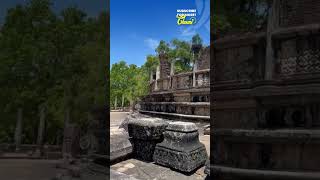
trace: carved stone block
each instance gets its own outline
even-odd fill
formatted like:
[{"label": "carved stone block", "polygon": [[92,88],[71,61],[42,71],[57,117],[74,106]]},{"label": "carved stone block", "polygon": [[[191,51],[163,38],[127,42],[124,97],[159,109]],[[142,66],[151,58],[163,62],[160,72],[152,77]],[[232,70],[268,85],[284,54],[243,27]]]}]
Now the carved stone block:
[{"label": "carved stone block", "polygon": [[132,145],[129,139],[128,135],[124,129],[120,129],[116,134],[111,135],[112,138],[110,140],[110,161],[112,162],[120,160],[123,158],[128,157],[132,152]]},{"label": "carved stone block", "polygon": [[166,126],[167,128],[167,124],[164,120],[157,118],[140,118],[142,119],[131,120],[133,121],[129,122],[128,127],[129,135],[133,144],[133,152],[136,158],[146,161],[153,161],[153,155],[155,148],[156,144],[161,142],[163,139],[163,131],[164,133]]},{"label": "carved stone block", "polygon": [[185,172],[191,172],[195,170],[201,166],[204,165],[208,157],[206,151],[205,147],[199,140],[199,133],[197,128],[194,123],[186,122],[171,122],[164,133],[164,141],[161,143],[156,145],[156,147],[153,158],[155,162],[161,165],[176,169]]}]

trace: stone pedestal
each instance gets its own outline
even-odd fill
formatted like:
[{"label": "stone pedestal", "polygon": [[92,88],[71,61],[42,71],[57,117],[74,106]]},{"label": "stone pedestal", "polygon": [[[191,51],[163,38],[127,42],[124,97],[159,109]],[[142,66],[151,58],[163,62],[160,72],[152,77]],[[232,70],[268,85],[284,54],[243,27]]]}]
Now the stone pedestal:
[{"label": "stone pedestal", "polygon": [[154,161],[159,164],[165,166],[179,170],[185,172],[191,172],[204,165],[208,157],[206,151],[205,147],[199,140],[199,133],[197,128],[194,123],[186,122],[173,122],[169,124],[164,133],[164,141],[156,146],[154,154]]},{"label": "stone pedestal", "polygon": [[158,118],[143,118],[139,119],[133,120],[129,122],[128,127],[129,135],[133,144],[133,153],[136,158],[146,161],[153,161],[153,156],[155,148],[157,143],[160,143],[163,139],[163,131],[164,133],[166,126],[167,128],[167,123],[164,121]]},{"label": "stone pedestal", "polygon": [[115,162],[119,161],[131,155],[132,151],[132,145],[129,139],[127,132],[123,129],[119,129],[118,131],[112,133],[112,134],[110,133],[111,138],[110,139],[110,160],[112,163]]}]

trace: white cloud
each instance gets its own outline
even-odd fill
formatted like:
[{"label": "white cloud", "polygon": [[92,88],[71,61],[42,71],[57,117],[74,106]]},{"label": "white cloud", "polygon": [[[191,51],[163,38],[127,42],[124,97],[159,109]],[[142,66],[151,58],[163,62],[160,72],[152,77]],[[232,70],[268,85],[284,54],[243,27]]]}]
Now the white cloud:
[{"label": "white cloud", "polygon": [[144,40],[145,44],[150,48],[152,49],[156,49],[159,44],[159,41],[151,38],[148,38]]},{"label": "white cloud", "polygon": [[196,34],[196,31],[193,29],[188,29],[190,28],[186,29],[181,29],[181,36],[188,37],[192,36]]}]

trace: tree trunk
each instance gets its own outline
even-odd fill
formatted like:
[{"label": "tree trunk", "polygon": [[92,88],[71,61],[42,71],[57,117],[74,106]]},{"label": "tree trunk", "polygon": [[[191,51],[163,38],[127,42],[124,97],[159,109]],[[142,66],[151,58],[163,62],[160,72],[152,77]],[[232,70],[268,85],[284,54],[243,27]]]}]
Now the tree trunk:
[{"label": "tree trunk", "polygon": [[117,97],[116,95],[115,100],[114,108],[116,111],[117,107]]},{"label": "tree trunk", "polygon": [[124,94],[122,94],[122,109],[124,109]]},{"label": "tree trunk", "polygon": [[16,151],[19,151],[20,149],[20,147],[22,139],[22,129],[23,113],[23,108],[19,107],[21,108],[18,108],[17,116],[17,120],[15,132],[15,141]]},{"label": "tree trunk", "polygon": [[65,110],[65,115],[64,120],[65,118],[64,123],[66,125],[70,123],[70,109],[68,106]]},{"label": "tree trunk", "polygon": [[40,105],[39,108],[39,116],[40,120],[39,122],[38,133],[37,144],[39,147],[42,146],[43,142],[43,138],[45,127],[45,107],[44,105]]}]

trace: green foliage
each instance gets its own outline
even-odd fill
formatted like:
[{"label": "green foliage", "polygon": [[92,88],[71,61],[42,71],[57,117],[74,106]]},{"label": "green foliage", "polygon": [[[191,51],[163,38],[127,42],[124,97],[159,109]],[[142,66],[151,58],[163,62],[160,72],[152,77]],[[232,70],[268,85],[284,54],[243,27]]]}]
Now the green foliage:
[{"label": "green foliage", "polygon": [[213,32],[214,36],[219,37],[217,36],[222,36],[228,33],[240,32],[251,31],[258,31],[266,27],[266,22],[269,9],[271,5],[269,0],[215,0],[213,5],[214,9],[213,10],[214,14],[212,14],[213,21]]},{"label": "green foliage", "polygon": [[55,144],[57,135],[62,131],[66,110],[70,109],[70,117],[71,121],[78,124],[82,127],[86,127],[88,119],[88,114],[92,107],[97,106],[105,106],[106,98],[108,62],[106,60],[108,56],[107,45],[107,31],[108,25],[107,21],[109,14],[105,12],[101,13],[99,17],[93,18],[87,18],[85,13],[74,7],[68,8],[64,10],[59,14],[55,14],[51,8],[51,2],[48,0],[32,0],[23,6],[19,5],[8,10],[5,20],[1,29],[0,44],[0,81],[1,87],[0,100],[0,113],[2,119],[0,125],[0,142],[12,142],[17,115],[17,111],[19,107],[23,108],[23,121],[24,143],[32,143],[36,140],[39,117],[38,107],[42,105],[46,106],[46,142]]},{"label": "green foliage", "polygon": [[110,106],[114,108],[115,106],[117,107],[122,106],[122,97],[124,97],[124,106],[133,105],[133,102],[138,100],[149,92],[149,84],[151,72],[155,72],[157,67],[159,64],[159,55],[166,54],[169,61],[175,60],[175,72],[178,73],[190,71],[192,70],[192,66],[194,59],[193,53],[191,48],[193,43],[195,43],[202,46],[202,39],[198,34],[193,37],[191,42],[174,39],[169,43],[161,40],[156,50],[157,55],[148,55],[144,64],[140,67],[133,65],[129,65],[123,60],[117,63],[113,64],[111,69],[110,86],[111,95],[110,102]]},{"label": "green foliage", "polygon": [[161,40],[157,48],[156,47],[156,52],[159,54],[164,54],[169,53],[170,50],[169,45],[169,44],[162,40]]},{"label": "green foliage", "polygon": [[202,44],[202,40],[199,34],[197,34],[193,36],[192,39],[192,44],[195,45],[201,45]]}]

